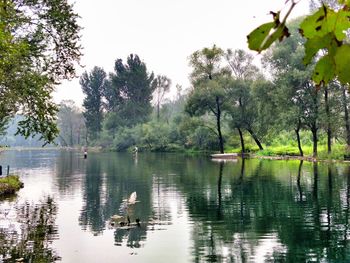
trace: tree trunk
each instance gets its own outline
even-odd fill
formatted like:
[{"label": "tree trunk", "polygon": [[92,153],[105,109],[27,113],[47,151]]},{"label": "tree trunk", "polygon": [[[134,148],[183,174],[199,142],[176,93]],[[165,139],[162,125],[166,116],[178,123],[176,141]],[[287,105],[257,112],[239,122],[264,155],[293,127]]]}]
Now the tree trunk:
[{"label": "tree trunk", "polygon": [[72,148],[73,144],[73,129],[71,126],[70,131],[70,145]]},{"label": "tree trunk", "polygon": [[297,138],[299,152],[301,157],[302,155],[303,157],[303,151],[301,145],[300,134],[299,134],[301,126],[301,122],[299,118],[298,123],[298,125],[296,129],[295,130]]},{"label": "tree trunk", "polygon": [[222,178],[224,163],[222,162],[220,162],[219,167],[219,171],[218,188],[218,209],[217,213],[218,217],[218,220],[222,219],[222,187]]},{"label": "tree trunk", "polygon": [[317,129],[314,125],[311,129],[313,140],[313,157],[317,157],[317,150],[318,144]]},{"label": "tree trunk", "polygon": [[331,152],[331,141],[332,135],[330,119],[331,119],[330,115],[330,111],[328,99],[328,88],[326,85],[324,95],[325,103],[325,107],[327,119],[327,150],[329,155]]},{"label": "tree trunk", "polygon": [[303,160],[300,160],[298,172],[297,182],[297,186],[299,194],[299,201],[302,202],[303,200],[303,196],[300,182],[302,169],[303,164]]},{"label": "tree trunk", "polygon": [[217,129],[219,141],[220,153],[224,153],[224,144],[221,129],[221,112],[219,98],[220,97],[216,97],[216,102],[217,112],[216,116],[217,124]]},{"label": "tree trunk", "polygon": [[318,135],[317,137],[318,127],[318,122],[319,114],[318,110],[319,108],[319,104],[317,94],[318,90],[314,89],[313,99],[314,107],[315,107],[314,112],[314,118],[310,125],[309,126],[311,130],[313,139],[313,157],[317,157]]},{"label": "tree trunk", "polygon": [[242,158],[241,161],[241,165],[240,178],[239,176],[240,181],[242,181],[244,176],[245,166],[245,158]]},{"label": "tree trunk", "polygon": [[263,148],[259,140],[256,135],[251,129],[247,129],[247,130],[251,135],[258,146],[259,148],[259,150],[263,150]]},{"label": "tree trunk", "polygon": [[159,123],[160,115],[160,105],[158,102],[157,107],[157,120]]},{"label": "tree trunk", "polygon": [[350,147],[350,131],[349,114],[347,104],[346,92],[346,88],[343,86],[342,85],[343,101],[344,113],[344,117],[346,132],[346,140],[348,148]]},{"label": "tree trunk", "polygon": [[237,128],[238,131],[240,136],[241,148],[241,152],[243,156],[245,152],[245,148],[243,134],[240,128]]},{"label": "tree trunk", "polygon": [[77,135],[77,145],[80,145],[80,137],[81,133],[80,135],[81,131],[81,127],[79,127]]},{"label": "tree trunk", "polygon": [[313,189],[313,194],[314,198],[318,199],[317,198],[318,194],[318,163],[316,162],[314,162],[313,165],[314,182]]}]

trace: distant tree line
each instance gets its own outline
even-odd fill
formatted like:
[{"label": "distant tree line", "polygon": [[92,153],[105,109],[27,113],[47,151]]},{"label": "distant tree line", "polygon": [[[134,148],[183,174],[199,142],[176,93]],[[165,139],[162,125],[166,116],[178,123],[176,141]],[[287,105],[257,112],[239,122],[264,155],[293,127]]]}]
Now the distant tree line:
[{"label": "distant tree line", "polygon": [[[136,145],[142,150],[161,151],[195,150],[204,151],[224,151],[230,149],[236,149],[243,153],[264,148],[271,145],[291,145],[297,148],[289,154],[304,155],[303,147],[312,147],[312,156],[317,156],[320,140],[327,148],[327,152],[331,154],[333,143],[350,146],[349,101],[348,88],[337,81],[333,81],[324,87],[316,87],[311,78],[314,64],[304,65],[303,61],[304,51],[303,40],[299,34],[293,34],[281,44],[276,44],[262,57],[262,66],[263,70],[254,65],[254,56],[243,50],[224,50],[216,46],[201,49],[191,55],[189,61],[192,71],[190,78],[192,87],[184,92],[181,86],[177,85],[177,95],[171,100],[165,100],[163,95],[170,90],[171,81],[167,77],[148,72],[146,65],[137,55],[131,54],[124,63],[122,59],[116,59],[114,71],[108,74],[101,68],[96,67],[82,75],[80,84],[86,97],[83,105],[86,130],[86,139],[89,145],[97,145],[117,151],[124,151]],[[289,26],[290,31],[297,31],[299,20],[295,20]]]}]

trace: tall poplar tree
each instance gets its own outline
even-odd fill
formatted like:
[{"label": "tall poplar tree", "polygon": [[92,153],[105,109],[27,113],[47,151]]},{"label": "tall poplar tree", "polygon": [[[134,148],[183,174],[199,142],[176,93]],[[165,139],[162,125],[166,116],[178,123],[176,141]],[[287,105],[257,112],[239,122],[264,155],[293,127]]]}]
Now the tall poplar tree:
[{"label": "tall poplar tree", "polygon": [[122,122],[120,124],[130,127],[143,122],[147,121],[152,111],[151,99],[156,86],[152,85],[154,77],[154,73],[148,73],[146,65],[139,57],[140,56],[133,54],[129,55],[125,64],[123,63],[122,59],[117,59],[115,63],[114,73],[110,73],[110,83],[105,88],[109,90],[105,91],[107,103],[108,103],[107,107],[118,115],[118,119]]},{"label": "tall poplar tree", "polygon": [[102,126],[102,121],[103,117],[102,112],[102,96],[104,88],[106,78],[106,74],[103,69],[98,67],[94,67],[91,73],[84,72],[80,79],[80,84],[84,93],[86,97],[83,102],[83,106],[85,110],[84,114],[88,136],[88,137],[92,139],[97,139],[101,130]]},{"label": "tall poplar tree", "polygon": [[170,90],[171,82],[171,80],[165,76],[163,75],[158,75],[154,80],[153,84],[155,88],[154,94],[153,95],[154,99],[157,109],[157,119],[159,122],[160,116],[160,107],[164,99],[165,94]]}]

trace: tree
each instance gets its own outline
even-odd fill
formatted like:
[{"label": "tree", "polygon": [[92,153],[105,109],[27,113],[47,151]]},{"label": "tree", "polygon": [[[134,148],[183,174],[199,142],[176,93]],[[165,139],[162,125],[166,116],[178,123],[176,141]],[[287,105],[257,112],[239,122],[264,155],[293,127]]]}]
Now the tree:
[{"label": "tree", "polygon": [[[313,69],[311,65],[307,66],[303,64],[302,59],[304,52],[303,45],[303,39],[299,36],[294,34],[282,44],[275,45],[264,57],[264,62],[272,71],[275,84],[278,88],[275,94],[276,101],[278,101],[278,111],[281,112],[279,122],[283,128],[289,129],[292,128],[296,133],[299,151],[301,156],[303,155],[300,138],[300,131],[303,126],[308,127],[312,133],[313,139],[313,155],[317,156],[318,131],[320,127],[321,113],[320,106],[321,94],[316,88],[311,79]],[[297,20],[290,24],[289,28],[294,32],[298,28],[299,21]]]},{"label": "tree", "polygon": [[215,133],[218,137],[220,153],[224,153],[224,142],[221,129],[221,123],[223,107],[227,98],[225,95],[225,86],[230,84],[225,75],[229,75],[229,70],[221,66],[221,62],[223,54],[223,50],[213,45],[213,47],[200,50],[193,53],[190,58],[190,65],[192,66],[193,70],[191,74],[191,80],[193,87],[193,89],[189,96],[186,107],[187,112],[193,115],[203,115],[208,112],[212,113],[215,117],[216,121],[216,129]]},{"label": "tree", "polygon": [[84,136],[86,132],[85,125],[85,121],[83,115],[79,109],[72,100],[63,100],[60,104],[59,108],[58,117],[58,127],[60,131],[59,138],[60,144],[63,146],[68,146],[72,147],[75,145],[80,145]]},{"label": "tree", "polygon": [[227,61],[232,71],[232,73],[235,79],[246,80],[251,80],[255,79],[260,75],[258,67],[253,64],[253,59],[254,59],[253,55],[241,49],[238,49],[234,50],[228,49],[225,53],[225,58]]},{"label": "tree", "polygon": [[164,96],[170,89],[171,84],[171,80],[165,76],[163,75],[158,75],[154,80],[152,84],[154,86],[155,90],[153,94],[154,99],[157,107],[157,118],[158,122],[160,118],[160,107],[163,101],[164,97]]},{"label": "tree", "polygon": [[230,71],[226,68],[222,67],[221,63],[222,57],[224,53],[222,49],[215,46],[214,44],[212,48],[204,48],[201,50],[196,51],[191,55],[190,60],[190,66],[192,66],[193,70],[190,76],[192,84],[194,85],[198,82],[215,79],[214,78],[223,74],[226,74]]},{"label": "tree", "polygon": [[242,153],[244,153],[243,149],[244,143],[242,130],[244,129],[249,132],[249,133],[261,151],[264,149],[260,140],[267,132],[269,127],[271,128],[275,114],[271,108],[273,108],[273,100],[271,100],[271,95],[274,91],[273,87],[271,83],[262,78],[255,81],[249,80],[235,79],[232,83],[228,91],[231,104],[228,111],[231,116],[231,126],[238,129],[240,137],[242,149]]},{"label": "tree", "polygon": [[349,101],[349,95],[347,89],[344,85],[341,85],[342,99],[342,105],[344,113],[345,132],[345,137],[347,145],[347,148],[350,149],[350,128],[349,111],[348,107]]},{"label": "tree", "polygon": [[18,132],[26,137],[40,133],[44,142],[48,143],[53,141],[58,132],[56,121],[57,106],[52,100],[51,94],[55,85],[63,79],[68,79],[75,76],[75,67],[81,56],[79,43],[80,39],[80,28],[77,23],[78,15],[73,12],[72,6],[63,0],[48,1],[40,0],[29,1],[15,0],[0,0],[0,94],[2,98],[0,105],[0,124],[2,128],[17,112],[26,117],[19,123]]},{"label": "tree", "polygon": [[187,102],[185,110],[191,115],[198,116],[202,116],[207,113],[211,114],[215,117],[216,125],[216,129],[212,129],[209,125],[205,126],[214,132],[218,139],[220,152],[224,154],[224,141],[222,133],[222,120],[223,112],[226,108],[229,99],[226,91],[231,83],[229,78],[222,77],[215,80],[210,80],[206,82],[202,83],[202,85],[197,85],[190,93]]},{"label": "tree", "polygon": [[106,77],[106,73],[103,69],[98,67],[94,67],[90,74],[84,72],[80,79],[80,84],[84,93],[86,97],[83,102],[83,106],[85,109],[84,115],[88,135],[92,140],[97,139],[101,130],[103,117],[102,112],[102,96]]},{"label": "tree", "polygon": [[152,110],[151,100],[155,87],[153,84],[154,75],[153,73],[149,74],[145,63],[141,61],[137,55],[130,54],[125,65],[121,59],[117,59],[115,63],[114,73],[110,74],[111,85],[107,86],[106,94],[108,94],[107,100],[109,105],[109,108],[116,112],[123,123],[123,125],[130,127],[136,124],[145,122],[148,118]]},{"label": "tree", "polygon": [[241,49],[234,50],[228,49],[225,55],[225,57],[232,71],[233,77],[236,80],[230,92],[231,95],[232,103],[236,107],[232,107],[230,112],[232,120],[231,124],[233,128],[237,128],[240,137],[242,154],[245,152],[243,129],[247,129],[257,144],[261,151],[263,148],[257,136],[253,130],[253,120],[257,120],[257,111],[254,111],[255,107],[251,104],[252,100],[251,93],[251,85],[253,85],[253,80],[260,76],[258,68],[253,63],[253,56],[247,52]]},{"label": "tree", "polygon": [[[350,75],[348,74],[350,62],[350,47],[345,31],[350,28],[350,22],[348,18],[350,14],[349,8],[350,2],[346,0],[338,0],[336,5],[333,0],[323,4],[313,13],[305,17],[300,25],[299,32],[307,40],[303,45],[305,48],[305,54],[303,60],[304,64],[309,64],[316,60],[316,64],[313,73],[312,78],[317,86],[325,85],[336,78],[343,84],[350,84]],[[272,43],[278,40],[282,41],[285,37],[289,37],[290,33],[286,23],[290,14],[299,1],[296,0],[286,1],[290,6],[284,18],[280,20],[280,11],[271,13],[273,17],[273,21],[268,23],[262,24],[248,35],[248,40],[249,48],[260,52],[270,47]]]}]

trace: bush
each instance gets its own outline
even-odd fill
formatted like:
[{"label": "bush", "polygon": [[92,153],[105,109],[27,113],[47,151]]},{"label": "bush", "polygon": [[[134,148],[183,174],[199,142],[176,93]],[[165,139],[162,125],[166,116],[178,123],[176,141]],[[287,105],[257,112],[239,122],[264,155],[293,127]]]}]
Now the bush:
[{"label": "bush", "polygon": [[0,195],[14,194],[17,191],[21,188],[23,187],[23,183],[19,180],[19,177],[14,175],[10,175],[3,178],[0,178]]},{"label": "bush", "polygon": [[137,133],[136,128],[128,128],[124,127],[126,128],[120,128],[117,133],[116,132],[115,138],[113,141],[113,145],[112,149],[116,150],[117,151],[125,151],[129,148],[135,145],[137,141],[136,138],[137,138],[136,133]]}]

